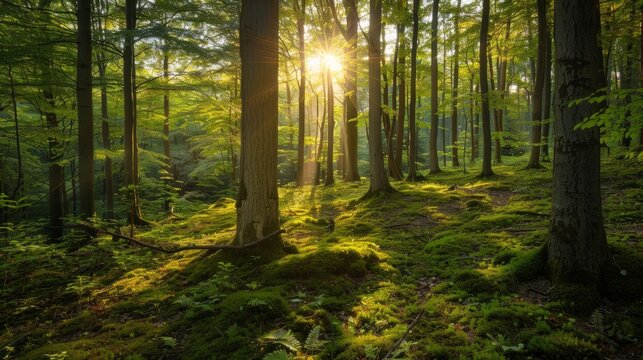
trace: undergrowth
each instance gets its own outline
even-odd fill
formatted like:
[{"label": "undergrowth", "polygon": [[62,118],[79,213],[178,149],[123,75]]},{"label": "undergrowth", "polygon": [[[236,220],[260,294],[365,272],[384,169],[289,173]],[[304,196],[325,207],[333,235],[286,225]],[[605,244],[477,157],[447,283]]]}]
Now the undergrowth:
[{"label": "undergrowth", "polygon": [[[430,358],[442,359],[459,358],[488,359],[517,358],[577,359],[618,356],[631,359],[641,357],[643,249],[640,243],[643,189],[639,163],[612,159],[603,166],[603,199],[606,229],[614,262],[621,271],[608,280],[610,297],[583,303],[582,296],[555,296],[564,290],[552,288],[543,275],[542,245],[546,242],[551,190],[551,170],[523,171],[524,158],[509,159],[494,168],[498,176],[485,181],[455,168],[418,183],[393,182],[397,193],[358,201],[368,188],[368,181],[302,188],[282,186],[280,210],[285,243],[294,250],[277,260],[193,251],[164,256],[103,237],[71,253],[62,245],[47,245],[33,226],[17,226],[2,242],[1,271],[4,277],[0,315],[4,324],[0,338],[0,357],[28,359],[165,358],[263,359],[318,358],[335,359]],[[235,201],[224,198],[206,208],[195,207],[191,214],[174,217],[135,234],[143,240],[162,244],[225,243],[234,237]],[[572,310],[583,305],[588,315],[578,315]]]}]

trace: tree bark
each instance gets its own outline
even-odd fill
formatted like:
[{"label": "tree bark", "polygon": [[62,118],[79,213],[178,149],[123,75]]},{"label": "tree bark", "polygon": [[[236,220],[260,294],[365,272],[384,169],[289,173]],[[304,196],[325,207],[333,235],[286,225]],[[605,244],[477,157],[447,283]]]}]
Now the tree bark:
[{"label": "tree bark", "polygon": [[490,112],[488,88],[487,65],[488,32],[489,26],[490,0],[483,0],[482,21],[480,35],[480,44],[479,59],[481,104],[482,117],[483,147],[483,159],[482,170],[480,176],[485,177],[494,175],[491,164],[491,139]]},{"label": "tree bark", "polygon": [[553,284],[570,283],[582,284],[592,288],[600,288],[602,273],[609,259],[605,232],[603,226],[600,187],[600,129],[596,127],[585,129],[576,129],[576,125],[599,110],[604,104],[584,102],[570,107],[570,102],[589,96],[605,86],[602,52],[599,41],[600,29],[600,15],[599,0],[556,0],[555,4],[554,21],[556,63],[556,96],[555,105],[556,119],[554,135],[554,178],[553,201],[547,257],[547,268]]},{"label": "tree bark", "polygon": [[[108,152],[105,157],[104,164],[104,207],[103,218],[108,220],[113,219],[114,189],[112,163],[112,159],[109,153],[111,149],[110,132],[108,110],[107,81],[106,78],[106,61],[103,51],[98,51],[97,58],[100,88],[101,110],[101,130],[102,146]],[[101,42],[105,40],[103,23],[102,18],[107,15],[103,13],[103,8],[102,1],[97,1],[97,34]]]},{"label": "tree bark", "polygon": [[358,169],[357,152],[358,139],[357,116],[357,64],[358,20],[359,22],[356,0],[343,0],[346,13],[346,33],[348,45],[347,51],[346,76],[345,110],[346,116],[346,173],[345,180],[349,182],[359,181],[360,177]]},{"label": "tree bark", "polygon": [[326,69],[327,93],[327,102],[328,124],[328,138],[327,149],[325,185],[332,185],[334,182],[333,158],[334,152],[334,130],[335,126],[334,113],[334,102],[333,79],[330,69]]},{"label": "tree bark", "polygon": [[130,208],[128,222],[137,225],[146,224],[141,215],[138,191],[138,181],[137,136],[136,131],[137,125],[135,103],[136,94],[135,79],[135,69],[134,38],[132,33],[136,26],[136,0],[126,0],[125,6],[126,14],[126,28],[128,31],[125,36],[123,59],[124,109],[124,135],[123,139],[125,157],[124,162],[125,174],[129,204]]},{"label": "tree bark", "polygon": [[411,49],[411,67],[409,97],[410,97],[409,112],[409,153],[408,157],[409,165],[409,173],[407,179],[410,181],[415,181],[418,179],[417,168],[417,136],[416,123],[417,77],[417,63],[418,41],[419,15],[419,6],[420,0],[413,0],[413,7],[412,11],[413,23]]},{"label": "tree bark", "polygon": [[438,55],[437,39],[438,35],[438,16],[439,0],[433,0],[432,10],[431,31],[431,123],[429,147],[429,153],[430,159],[429,166],[429,170],[431,174],[439,173],[440,171],[437,148],[438,130],[439,125],[438,122],[438,65],[437,61]]},{"label": "tree bark", "polygon": [[[163,131],[164,137],[163,144],[165,160],[165,165],[167,173],[165,176],[165,182],[168,189],[165,190],[169,192],[172,174],[171,150],[170,137],[170,97],[169,90],[164,90],[163,100],[164,114]],[[165,48],[163,54],[163,76],[167,87],[169,84],[169,56],[167,48]],[[171,213],[171,198],[168,192],[164,201],[164,209],[167,213]]]},{"label": "tree bark", "polygon": [[[399,102],[397,108],[395,154],[395,162],[397,179],[403,179],[402,157],[404,138],[404,130],[406,107],[406,84],[405,80],[406,72],[406,49],[405,26],[401,24],[398,31],[398,36],[400,43],[399,48],[397,72],[398,84],[398,98]],[[406,0],[403,1],[403,7],[406,12]]]},{"label": "tree bark", "polygon": [[528,169],[537,169],[543,167],[540,163],[541,142],[541,124],[542,120],[543,94],[545,75],[547,51],[546,47],[547,37],[547,24],[546,13],[547,11],[546,0],[537,0],[538,26],[538,46],[537,63],[535,85],[532,97],[532,125],[531,140],[532,144],[529,162],[527,166]]},{"label": "tree bark", "polygon": [[[64,176],[63,167],[60,163],[63,157],[63,150],[58,140],[59,124],[56,113],[49,109],[45,114],[47,123],[47,129],[50,134],[48,142],[49,180],[49,242],[58,242],[62,239],[64,225],[63,218],[65,214],[64,206],[65,202],[64,185],[65,181]],[[43,95],[51,108],[54,109],[54,95],[48,90],[44,90]]]},{"label": "tree bark", "polygon": [[549,151],[549,141],[550,125],[553,121],[551,117],[552,80],[551,70],[552,68],[552,42],[548,29],[547,33],[546,46],[546,55],[545,76],[543,94],[543,114],[542,139],[541,156],[543,162],[550,162]]},{"label": "tree bark", "polygon": [[459,162],[458,153],[458,97],[459,75],[459,24],[460,18],[461,0],[458,0],[456,12],[454,18],[454,59],[452,92],[451,125],[452,162],[452,166],[456,167],[460,166]]},{"label": "tree bark", "polygon": [[380,44],[382,8],[382,0],[370,0],[369,23],[369,29],[368,33],[369,43],[369,124],[369,151],[370,173],[370,186],[366,196],[374,195],[383,192],[388,192],[392,190],[384,166],[382,139],[381,76],[381,63]]},{"label": "tree bark", "polygon": [[78,170],[80,205],[80,218],[87,220],[93,217],[95,213],[94,166],[93,108],[92,93],[92,36],[91,32],[92,2],[79,0],[77,4],[77,101],[78,127],[78,159],[79,166]]},{"label": "tree bark", "polygon": [[[243,0],[241,6],[240,29],[241,79],[242,114],[241,119],[240,184],[237,201],[237,216],[236,245],[241,246],[253,242],[279,230],[279,218],[277,180],[278,105],[279,0],[267,0],[259,1]],[[267,249],[281,251],[281,239],[278,234],[264,245]]]},{"label": "tree bark", "polygon": [[299,5],[298,0],[294,0],[294,2],[297,13],[298,45],[300,68],[300,76],[298,106],[298,134],[297,157],[297,185],[300,186],[304,185],[305,181],[304,167],[305,159],[305,139],[306,113],[305,109],[306,95],[306,69],[305,46],[305,18],[306,0],[301,0],[301,5]]}]

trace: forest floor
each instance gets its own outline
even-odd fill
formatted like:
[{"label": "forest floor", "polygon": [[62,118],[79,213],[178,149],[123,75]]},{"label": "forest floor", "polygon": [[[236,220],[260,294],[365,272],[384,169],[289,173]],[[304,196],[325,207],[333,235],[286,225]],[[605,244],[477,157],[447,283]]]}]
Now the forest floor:
[{"label": "forest floor", "polygon": [[[283,238],[290,252],[277,259],[194,251],[165,255],[103,237],[71,253],[64,244],[54,248],[26,227],[16,227],[0,251],[2,275],[0,357],[30,359],[146,359],[281,359],[288,358],[369,359],[399,358],[430,359],[472,358],[477,359],[640,359],[643,354],[643,252],[642,235],[643,172],[638,162],[608,158],[603,165],[603,209],[611,254],[620,273],[609,279],[609,297],[598,299],[580,289],[553,289],[543,276],[540,248],[546,239],[551,202],[551,170],[524,170],[525,158],[505,158],[505,163],[494,167],[497,177],[479,180],[476,166],[467,174],[451,168],[420,183],[394,182],[395,194],[357,201],[368,189],[368,181],[298,189],[289,185],[280,188]],[[135,234],[142,240],[165,246],[227,242],[235,236],[235,200],[225,198],[191,213],[178,210],[179,215]],[[565,300],[565,292],[573,291],[575,301]]]}]

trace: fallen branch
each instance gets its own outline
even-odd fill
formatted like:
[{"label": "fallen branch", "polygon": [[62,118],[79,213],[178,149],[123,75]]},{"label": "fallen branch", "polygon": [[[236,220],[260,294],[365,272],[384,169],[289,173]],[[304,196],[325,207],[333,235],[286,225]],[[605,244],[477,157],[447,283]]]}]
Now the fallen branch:
[{"label": "fallen branch", "polygon": [[424,313],[424,309],[422,309],[407,328],[405,332],[400,339],[396,342],[382,359],[388,359],[392,354],[406,339],[421,317]]},{"label": "fallen branch", "polygon": [[171,254],[183,251],[196,250],[239,250],[253,247],[268,239],[284,232],[286,230],[280,229],[267,235],[262,238],[252,242],[241,245],[222,244],[202,245],[191,245],[168,248],[148,243],[135,238],[114,232],[93,226],[89,224],[80,222],[70,227],[77,227],[89,232],[103,233],[119,239],[126,240],[140,246],[168,254]]}]

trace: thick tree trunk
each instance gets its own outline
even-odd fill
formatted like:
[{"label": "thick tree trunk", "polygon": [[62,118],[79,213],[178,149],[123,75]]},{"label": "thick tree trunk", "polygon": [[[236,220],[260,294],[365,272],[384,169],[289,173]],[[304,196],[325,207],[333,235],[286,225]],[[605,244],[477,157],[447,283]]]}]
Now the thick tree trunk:
[{"label": "thick tree trunk", "polygon": [[[253,242],[279,230],[279,219],[277,181],[278,102],[278,54],[279,0],[266,0],[260,1],[242,0],[240,27],[241,76],[241,96],[242,100],[241,129],[240,184],[237,201],[237,221],[236,244],[240,246]],[[279,235],[275,235],[273,240],[262,244],[272,250],[281,250],[281,240]]]},{"label": "thick tree trunk", "polygon": [[346,93],[345,97],[346,117],[346,173],[345,180],[351,182],[360,180],[357,157],[358,134],[357,121],[357,63],[358,23],[359,21],[356,0],[344,0],[344,4],[347,24],[346,30],[348,45],[347,53],[346,78]]},{"label": "thick tree trunk", "polygon": [[542,102],[545,75],[547,51],[546,46],[547,38],[547,24],[546,13],[547,11],[546,0],[537,0],[538,26],[538,45],[537,64],[535,85],[532,97],[532,125],[531,140],[532,144],[529,162],[527,166],[528,169],[537,169],[543,167],[540,163],[541,142],[541,129],[543,101]]},{"label": "thick tree trunk", "polygon": [[454,46],[453,73],[452,96],[451,119],[451,133],[452,155],[452,165],[456,167],[460,166],[459,162],[458,153],[458,97],[459,75],[459,24],[460,18],[461,0],[458,0],[456,12],[454,18]]},{"label": "thick tree trunk", "polygon": [[305,18],[306,0],[301,0],[301,5],[299,5],[298,0],[295,0],[297,15],[298,43],[300,75],[299,83],[298,114],[298,134],[297,157],[297,185],[300,186],[304,185],[305,181],[304,167],[305,159],[305,140],[306,112],[305,108],[306,96],[306,69],[305,46]]},{"label": "thick tree trunk", "polygon": [[480,176],[487,177],[493,175],[491,164],[491,139],[490,112],[488,87],[487,66],[487,59],[488,37],[490,4],[490,0],[483,0],[482,20],[480,36],[480,49],[479,54],[480,62],[479,66],[480,72],[480,84],[482,121],[483,143],[483,159],[482,170]]},{"label": "thick tree trunk", "polygon": [[409,163],[409,173],[407,179],[410,181],[415,181],[418,179],[417,168],[417,139],[416,120],[417,80],[417,63],[418,41],[419,15],[419,6],[420,0],[413,0],[413,9],[412,11],[413,23],[411,49],[411,64],[410,85],[409,95],[410,99],[409,110],[409,139],[408,143],[409,149],[408,159]]},{"label": "thick tree trunk", "polygon": [[429,155],[430,159],[429,164],[429,169],[431,174],[439,173],[441,171],[439,165],[437,146],[438,132],[438,62],[437,64],[438,52],[437,46],[438,38],[438,16],[439,0],[433,0],[431,28],[431,123],[429,147]]},{"label": "thick tree trunk", "polygon": [[[510,40],[511,26],[511,15],[510,13],[506,23],[505,41],[504,46],[504,55],[501,61],[499,61],[498,80],[498,88],[500,95],[500,100],[503,104],[508,91],[507,72],[508,62],[507,58],[508,56],[507,52]],[[504,142],[503,126],[504,118],[503,120],[504,114],[503,109],[496,107],[495,111],[497,122],[497,148],[496,161],[500,163],[502,159],[502,146]],[[506,112],[506,104],[504,107]],[[500,55],[500,48],[499,53]]]},{"label": "thick tree trunk", "polygon": [[[101,110],[101,132],[102,146],[108,153],[105,157],[104,164],[104,205],[103,218],[108,220],[113,219],[114,189],[112,163],[112,159],[109,152],[111,149],[110,132],[108,112],[107,82],[106,77],[106,62],[104,53],[100,50],[96,56],[98,68],[100,88]],[[100,41],[104,41],[104,34],[103,17],[105,16],[102,1],[96,1],[97,15],[97,34]]]},{"label": "thick tree trunk", "polygon": [[389,183],[383,160],[382,133],[381,82],[381,63],[380,44],[382,8],[382,0],[370,0],[369,23],[369,29],[368,33],[369,41],[369,124],[369,135],[370,188],[366,196],[391,191],[392,189]]},{"label": "thick tree trunk", "polygon": [[91,219],[95,214],[94,165],[93,107],[92,94],[92,42],[91,27],[92,1],[83,1],[79,0],[77,6],[77,103],[78,125],[78,156],[79,166],[78,170],[80,199],[80,214],[82,219]]},{"label": "thick tree trunk", "polygon": [[598,0],[556,0],[555,5],[555,20],[556,86],[554,146],[554,184],[552,214],[547,256],[547,266],[550,278],[554,284],[567,283],[581,284],[594,288],[600,287],[601,274],[609,259],[602,217],[600,185],[600,129],[596,127],[585,129],[576,129],[576,125],[599,110],[604,105],[585,102],[569,107],[570,102],[589,96],[605,86],[602,52],[600,46],[600,9]]},{"label": "thick tree trunk", "polygon": [[142,219],[140,208],[138,190],[138,172],[137,149],[135,96],[135,77],[134,40],[132,32],[136,26],[136,0],[126,0],[126,28],[128,32],[125,36],[125,40],[123,57],[124,113],[124,134],[123,138],[125,157],[124,162],[125,174],[129,204],[130,208],[128,220],[129,224],[143,224],[147,223]]}]

